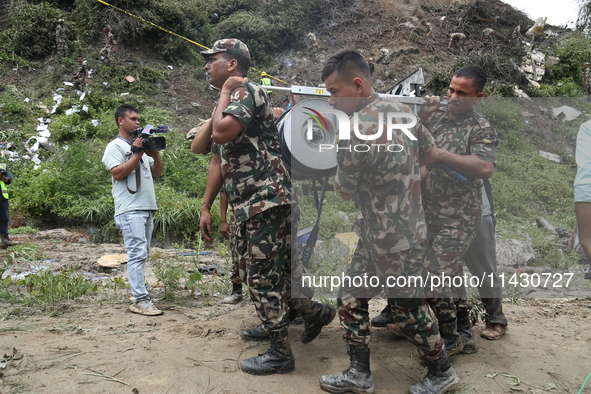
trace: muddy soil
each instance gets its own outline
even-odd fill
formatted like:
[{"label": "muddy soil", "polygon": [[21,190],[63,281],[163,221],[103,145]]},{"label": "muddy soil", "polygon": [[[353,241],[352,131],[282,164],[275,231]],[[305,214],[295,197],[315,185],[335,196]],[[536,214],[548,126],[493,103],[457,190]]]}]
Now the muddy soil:
[{"label": "muddy soil", "polygon": [[[146,317],[128,312],[129,294],[127,289],[99,291],[74,302],[66,302],[51,309],[2,303],[0,325],[0,373],[0,393],[22,392],[30,393],[320,393],[318,379],[321,374],[339,372],[349,365],[338,319],[333,321],[312,344],[303,345],[299,339],[304,325],[291,325],[290,340],[296,359],[296,370],[291,374],[257,377],[240,372],[238,361],[265,351],[269,343],[243,342],[237,331],[256,325],[258,321],[251,301],[244,301],[234,306],[219,303],[227,290],[226,277],[204,277],[203,293],[197,296],[186,291],[179,292],[176,301],[159,301],[158,306],[165,311],[164,316]],[[591,299],[518,299],[515,304],[506,300],[504,307],[510,325],[507,335],[498,341],[488,341],[477,336],[484,327],[480,322],[474,329],[479,350],[476,354],[454,356],[451,361],[461,380],[455,393],[547,392],[562,393],[578,393],[590,370],[589,344],[591,337],[588,327],[591,313]],[[386,329],[373,329],[371,365],[377,393],[403,393],[424,374],[414,349],[407,341],[393,337]],[[41,246],[48,265],[68,265],[96,276],[125,276],[124,266],[108,273],[100,272],[95,263],[102,254],[123,253],[122,245],[86,243],[83,235],[54,230],[28,239]],[[377,299],[370,302],[372,317],[384,307],[385,301]],[[214,252],[203,259],[204,264],[221,263],[222,259]],[[152,252],[183,258],[176,249],[160,249]],[[151,275],[152,290],[157,295],[162,292]],[[13,237],[22,242],[28,241],[23,237]],[[591,392],[591,386],[583,391]]]}]

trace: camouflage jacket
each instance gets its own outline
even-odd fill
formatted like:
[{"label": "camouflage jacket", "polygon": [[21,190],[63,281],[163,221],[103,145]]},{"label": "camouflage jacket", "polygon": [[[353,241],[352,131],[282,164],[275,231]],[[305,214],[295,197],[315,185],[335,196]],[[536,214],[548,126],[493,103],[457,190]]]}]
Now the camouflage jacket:
[{"label": "camouflage jacket", "polygon": [[[335,189],[343,193],[351,194],[358,193],[362,218],[358,219],[354,227],[355,232],[363,239],[365,245],[377,254],[389,254],[412,248],[426,240],[426,226],[421,201],[420,178],[420,168],[418,162],[419,149],[429,151],[435,142],[427,129],[419,124],[409,130],[419,139],[413,141],[400,130],[393,130],[393,141],[387,141],[385,129],[381,137],[375,141],[361,140],[351,131],[351,140],[340,140],[337,154],[338,168],[335,180]],[[364,100],[363,107],[359,112],[359,130],[361,134],[375,134],[378,126],[379,113],[396,112],[413,113],[409,107],[389,99],[381,99],[375,94]],[[370,147],[366,152],[363,145]]]},{"label": "camouflage jacket", "polygon": [[426,34],[427,34],[433,31],[432,25],[428,22],[426,22],[424,26],[426,30]]},{"label": "camouflage jacket", "polygon": [[390,62],[390,51],[386,48],[381,48],[380,51],[380,58],[376,61],[379,63],[385,64],[389,64]]},{"label": "camouflage jacket", "polygon": [[451,33],[449,36],[449,38],[455,41],[460,41],[466,39],[466,35],[462,33],[457,32],[455,33]]},{"label": "camouflage jacket", "polygon": [[583,70],[584,78],[589,78],[590,74],[590,68],[584,68]]},{"label": "camouflage jacket", "polygon": [[218,145],[224,180],[224,188],[231,206],[237,223],[241,223],[260,212],[279,205],[291,204],[292,200],[289,174],[282,160],[277,134],[277,128],[274,122],[273,113],[264,89],[260,86],[252,83],[248,83],[232,92],[230,105],[222,112],[226,115],[231,115],[237,118],[242,126],[242,130],[231,142]]},{"label": "camouflage jacket", "polygon": [[110,31],[104,35],[104,45],[106,46],[115,45],[117,44],[114,38],[114,36]]},{"label": "camouflage jacket", "polygon": [[492,38],[494,34],[494,30],[491,28],[485,28],[482,32],[482,38],[485,39],[490,39]]},{"label": "camouflage jacket", "polygon": [[[459,181],[450,174],[435,165],[428,165],[428,170],[422,185],[423,201],[428,222],[440,224],[450,218],[462,220],[480,220],[482,210],[481,193],[481,179],[475,179],[471,178],[466,182]],[[498,143],[498,135],[487,120],[473,110],[469,111],[457,122],[450,119],[445,105],[430,116],[425,124],[432,134],[438,147],[459,155],[475,155],[481,159],[489,162],[496,163],[496,150]]]},{"label": "camouflage jacket", "polygon": [[65,28],[60,25],[62,24],[58,24],[58,25],[56,28],[56,41],[59,43],[63,43],[67,42],[67,37],[66,33]]}]

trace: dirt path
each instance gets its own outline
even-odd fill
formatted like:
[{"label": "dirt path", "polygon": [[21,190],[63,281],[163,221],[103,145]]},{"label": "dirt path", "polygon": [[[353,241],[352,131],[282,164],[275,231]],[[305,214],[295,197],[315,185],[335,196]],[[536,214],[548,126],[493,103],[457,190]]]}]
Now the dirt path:
[{"label": "dirt path", "polygon": [[[338,318],[332,322],[313,343],[304,346],[299,340],[303,325],[290,326],[290,338],[296,359],[296,370],[291,374],[256,377],[240,372],[238,361],[265,351],[269,343],[242,342],[237,331],[259,324],[250,300],[232,307],[219,303],[225,294],[219,294],[221,277],[204,277],[203,295],[194,297],[181,290],[175,303],[159,302],[158,306],[166,312],[163,316],[145,317],[129,312],[128,289],[100,291],[75,302],[69,302],[51,313],[17,304],[0,303],[0,357],[0,393],[255,393],[320,393],[318,379],[321,374],[339,372],[349,366]],[[461,380],[455,393],[500,393],[505,392],[542,393],[577,393],[591,370],[591,357],[589,353],[591,309],[591,299],[533,299],[518,305],[506,303],[504,307],[510,326],[508,334],[499,341],[488,341],[478,337],[482,324],[474,328],[479,351],[475,354],[454,356],[451,361]],[[125,266],[107,274],[98,272],[95,262],[102,254],[123,253],[121,244],[87,244],[82,236],[59,229],[30,236],[13,237],[21,242],[33,242],[42,248],[44,259],[40,264],[54,269],[67,267],[96,276],[125,276]],[[373,329],[371,367],[377,393],[405,393],[424,373],[414,349],[407,341],[393,337],[386,329]],[[177,249],[154,249],[151,255],[171,256],[177,262],[183,258]],[[199,259],[204,264],[220,263],[220,257],[214,252]],[[370,302],[372,316],[378,314],[386,303],[377,299]],[[21,272],[30,268],[27,264],[12,262],[12,269]],[[591,393],[591,384],[582,392]],[[155,286],[154,290],[157,294],[162,290]]]},{"label": "dirt path", "polygon": [[[290,337],[296,360],[296,370],[292,374],[257,377],[245,374],[238,369],[238,361],[264,351],[267,343],[245,343],[238,337],[238,328],[256,325],[257,319],[250,303],[245,301],[236,306],[224,306],[216,303],[198,308],[160,304],[165,310],[164,316],[148,318],[127,312],[127,304],[73,305],[57,318],[38,314],[28,317],[0,321],[0,354],[12,355],[15,348],[18,354],[1,371],[0,392],[65,393],[239,393],[250,392],[273,393],[322,393],[318,386],[318,377],[324,373],[335,373],[347,368],[348,362],[338,320],[333,321],[312,344],[304,345],[298,340],[304,326],[291,326]],[[541,393],[546,389],[556,393],[576,393],[591,370],[589,348],[590,336],[588,328],[591,300],[539,300],[524,306],[506,304],[506,313],[510,323],[510,331],[502,340],[493,342],[477,338],[479,353],[454,356],[451,361],[462,381],[456,393],[500,393],[518,389],[528,393]],[[372,370],[377,393],[404,393],[423,373],[413,349],[406,341],[394,338],[385,329],[377,329],[372,340]],[[384,302],[376,299],[371,305],[372,313],[378,313]],[[515,375],[516,379],[501,374]],[[591,386],[584,391],[591,392]]]}]

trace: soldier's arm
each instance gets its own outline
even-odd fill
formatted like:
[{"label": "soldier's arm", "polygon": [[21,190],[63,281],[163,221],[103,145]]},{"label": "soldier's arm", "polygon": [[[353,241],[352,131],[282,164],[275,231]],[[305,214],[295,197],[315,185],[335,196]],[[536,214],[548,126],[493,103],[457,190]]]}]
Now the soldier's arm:
[{"label": "soldier's arm", "polygon": [[208,171],[206,190],[203,199],[200,221],[200,229],[203,239],[208,242],[212,242],[213,238],[212,237],[213,233],[212,220],[210,210],[216,196],[219,192],[221,188],[223,179],[221,171],[220,160],[220,156],[217,154],[212,154],[212,157]]},{"label": "soldier's arm", "polygon": [[228,116],[223,113],[225,109],[227,109],[230,104],[232,92],[238,87],[247,83],[248,79],[240,77],[234,76],[227,79],[221,90],[217,107],[212,118],[212,125],[213,129],[212,133],[214,141],[219,144],[224,144],[230,142],[239,134],[242,129],[242,126],[239,120],[234,116]]},{"label": "soldier's arm", "polygon": [[447,165],[463,175],[472,178],[477,178],[486,179],[490,177],[494,170],[494,163],[483,160],[475,155],[460,155],[452,153],[446,150],[437,148],[433,148],[439,150],[439,161]]},{"label": "soldier's arm", "polygon": [[211,118],[206,121],[195,135],[190,148],[193,153],[198,154],[202,154],[207,152],[212,136],[212,122]]},{"label": "soldier's arm", "polygon": [[468,177],[475,178],[487,179],[493,174],[496,158],[496,148],[498,141],[496,132],[489,126],[480,129],[473,133],[470,139],[470,155],[458,155],[442,149],[440,150],[439,161],[449,166],[458,172]]}]

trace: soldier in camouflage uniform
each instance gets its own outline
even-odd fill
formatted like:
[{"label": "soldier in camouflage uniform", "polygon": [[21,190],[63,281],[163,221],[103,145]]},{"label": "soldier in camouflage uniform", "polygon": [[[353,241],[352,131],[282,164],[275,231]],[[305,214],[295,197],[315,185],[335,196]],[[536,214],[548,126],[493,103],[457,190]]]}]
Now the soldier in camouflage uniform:
[{"label": "soldier in camouflage uniform", "polygon": [[80,64],[77,74],[72,77],[73,85],[74,83],[74,88],[80,91],[84,90],[88,81],[88,68],[86,60],[84,60],[82,55],[78,55],[77,60]]},{"label": "soldier in camouflage uniform", "polygon": [[447,34],[448,39],[449,37],[448,49],[454,48],[463,49],[464,42],[466,38],[465,34],[458,32],[454,32],[456,33],[451,33]]},{"label": "soldier in camouflage uniform", "polygon": [[[445,275],[452,277],[463,276],[462,258],[476,235],[482,216],[482,198],[481,191],[482,179],[488,179],[493,173],[496,161],[497,134],[486,119],[476,112],[473,108],[483,95],[482,91],[486,82],[486,72],[479,67],[470,65],[460,68],[454,73],[447,92],[447,105],[439,108],[439,100],[435,97],[431,104],[422,106],[419,116],[435,139],[436,148],[439,152],[439,162],[427,166],[427,172],[422,182],[422,193],[428,230],[429,246],[425,255],[425,267],[431,277]],[[461,300],[465,295],[465,285],[454,288],[446,285],[437,288],[430,296],[430,302],[438,319],[440,331],[450,355],[463,350],[472,354],[476,349],[471,331],[468,307]],[[468,336],[461,337],[458,333],[457,325],[461,325],[460,331]],[[456,315],[456,303],[459,307]]]},{"label": "soldier in camouflage uniform", "polygon": [[67,36],[65,28],[65,19],[59,19],[58,24],[56,28],[56,39],[58,56],[60,59],[68,56],[69,54],[68,41]]},{"label": "soldier in camouflage uniform", "polygon": [[425,27],[426,31],[425,35],[424,37],[426,41],[426,45],[429,52],[433,52],[434,50],[433,38],[431,36],[433,32],[433,30],[432,26],[429,22],[423,21],[420,23]]},{"label": "soldier in camouflage uniform", "polygon": [[117,43],[111,31],[109,26],[105,26],[103,29],[104,37],[104,45],[102,49],[101,49],[99,53],[104,59],[109,60],[111,59],[111,55],[116,49]]},{"label": "soldier in camouflage uniform", "polygon": [[384,74],[385,78],[389,78],[389,65],[391,61],[390,55],[390,51],[382,45],[380,47],[379,45],[380,52],[380,56],[376,62],[382,64]]},{"label": "soldier in camouflage uniform", "polygon": [[232,208],[234,232],[241,279],[248,287],[258,315],[270,336],[270,349],[262,355],[242,360],[241,369],[249,374],[261,375],[292,372],[295,364],[287,334],[289,308],[295,308],[305,320],[305,328],[301,339],[303,343],[311,342],[335,316],[335,309],[306,299],[291,299],[291,235],[292,203],[290,177],[281,157],[273,113],[264,88],[249,82],[245,77],[250,66],[250,54],[246,45],[237,39],[223,39],[215,42],[212,49],[201,52],[207,61],[205,68],[209,83],[220,91],[219,101],[211,119],[211,135],[217,151],[213,153],[202,209],[200,227],[205,240],[211,241],[211,216],[209,209],[222,184]]},{"label": "soldier in camouflage uniform", "polygon": [[[227,304],[236,304],[243,300],[242,287],[242,281],[239,274],[239,257],[236,251],[234,238],[233,223],[235,222],[230,212],[230,223],[227,222],[228,198],[224,190],[221,190],[219,194],[220,198],[220,232],[224,238],[229,239],[232,264],[231,280],[232,286],[232,291],[230,295],[224,298],[221,302]],[[187,139],[192,140],[191,145],[191,151],[197,154],[214,153],[219,156],[219,149],[213,142],[211,136],[211,118],[206,120],[202,119],[199,125],[187,132]]]},{"label": "soldier in camouflage uniform", "polygon": [[[344,284],[339,291],[339,319],[346,330],[345,337],[351,362],[349,369],[340,374],[320,376],[320,384],[323,389],[332,392],[374,393],[374,387],[370,369],[370,337],[368,301],[385,287],[396,325],[416,347],[429,368],[428,376],[410,389],[411,393],[442,392],[455,384],[459,380],[448,361],[432,310],[422,297],[423,292],[420,282],[402,287],[387,285],[386,277],[421,277],[423,269],[423,247],[427,238],[427,233],[421,201],[420,182],[419,149],[428,157],[434,147],[433,138],[422,125],[410,128],[416,137],[413,141],[399,129],[394,130],[393,141],[387,141],[384,135],[378,139],[370,149],[355,147],[371,143],[353,135],[350,140],[341,139],[337,153],[338,167],[334,186],[344,200],[350,200],[358,193],[362,217],[355,224],[354,228],[360,239],[345,277],[362,279],[365,275],[378,277],[381,283],[366,287]],[[394,101],[380,98],[373,88],[369,66],[357,51],[343,50],[332,56],[323,69],[322,78],[331,94],[330,104],[350,117],[357,112],[359,116],[359,130],[366,135],[376,135],[380,113],[409,113],[407,118],[414,118],[411,108]],[[398,145],[394,152],[387,149],[393,143]],[[405,123],[396,119],[395,123]]]},{"label": "soldier in camouflage uniform", "polygon": [[480,40],[482,45],[485,47],[492,46],[494,45],[494,40],[495,32],[490,25],[487,28],[483,29]]}]

